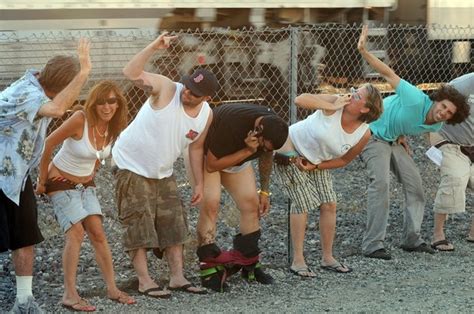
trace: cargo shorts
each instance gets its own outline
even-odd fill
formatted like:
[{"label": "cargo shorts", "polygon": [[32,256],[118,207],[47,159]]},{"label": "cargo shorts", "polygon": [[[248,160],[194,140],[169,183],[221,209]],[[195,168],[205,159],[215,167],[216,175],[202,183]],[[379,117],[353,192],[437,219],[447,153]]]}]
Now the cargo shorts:
[{"label": "cargo shorts", "polygon": [[144,177],[127,170],[119,169],[116,174],[116,195],[119,217],[123,230],[122,239],[124,248],[133,260],[136,250],[140,248],[151,249],[162,251],[166,248],[172,246],[182,244],[187,240],[189,233],[187,221],[187,215],[177,190],[177,184],[174,176],[161,179],[152,179]]}]

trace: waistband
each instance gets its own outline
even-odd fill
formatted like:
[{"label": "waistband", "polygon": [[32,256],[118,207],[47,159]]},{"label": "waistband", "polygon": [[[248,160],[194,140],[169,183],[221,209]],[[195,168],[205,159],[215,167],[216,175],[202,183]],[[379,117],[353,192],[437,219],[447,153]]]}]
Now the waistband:
[{"label": "waistband", "polygon": [[299,155],[295,152],[290,152],[289,154],[275,153],[273,157],[273,161],[277,164],[286,166],[295,161],[295,160]]},{"label": "waistband", "polygon": [[444,140],[434,145],[434,147],[439,148],[443,146],[444,145],[449,144],[456,145],[460,147],[460,151],[465,155],[472,161],[470,162],[474,162],[474,146],[465,146],[451,142],[447,140]]},{"label": "waistband", "polygon": [[95,183],[93,179],[85,183],[77,183],[67,179],[63,177],[54,177],[56,178],[49,178],[45,185],[46,191],[46,193],[57,192],[55,191],[73,190],[77,190],[82,191],[88,187],[96,187]]},{"label": "waistband", "polygon": [[474,148],[474,146],[463,145],[452,142],[448,140],[444,140],[434,145],[434,147],[439,148],[446,144],[450,144],[459,146],[465,148],[470,149]]}]

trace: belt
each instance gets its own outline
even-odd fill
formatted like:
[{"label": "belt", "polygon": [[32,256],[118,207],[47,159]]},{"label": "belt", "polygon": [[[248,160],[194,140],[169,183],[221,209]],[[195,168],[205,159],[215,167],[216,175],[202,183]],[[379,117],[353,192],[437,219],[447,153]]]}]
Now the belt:
[{"label": "belt", "polygon": [[287,155],[279,153],[275,153],[273,159],[276,164],[280,165],[287,166],[294,161],[297,156],[295,155]]},{"label": "belt", "polygon": [[[434,147],[439,148],[446,144],[455,144],[447,140],[444,140],[434,145]],[[457,145],[456,143],[455,145]]]},{"label": "belt", "polygon": [[71,190],[75,190],[82,191],[88,187],[95,187],[95,183],[93,179],[85,183],[77,183],[62,177],[58,177],[54,178],[49,178],[45,185],[46,189],[46,193],[49,193],[57,191]]},{"label": "belt", "polygon": [[434,145],[434,147],[439,148],[446,144],[450,144],[459,146],[460,147],[460,151],[465,155],[472,161],[470,162],[474,162],[474,146],[463,146],[459,144],[454,143],[447,140],[444,140]]}]

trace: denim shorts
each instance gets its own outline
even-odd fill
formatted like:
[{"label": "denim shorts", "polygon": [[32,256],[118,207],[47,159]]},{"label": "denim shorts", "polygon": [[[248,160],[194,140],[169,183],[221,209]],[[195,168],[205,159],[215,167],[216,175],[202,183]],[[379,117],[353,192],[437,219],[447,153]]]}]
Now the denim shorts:
[{"label": "denim shorts", "polygon": [[58,222],[63,231],[66,232],[75,224],[91,215],[98,215],[102,216],[101,208],[96,195],[96,187],[89,187],[83,190],[66,190],[60,191],[50,196],[54,211]]}]

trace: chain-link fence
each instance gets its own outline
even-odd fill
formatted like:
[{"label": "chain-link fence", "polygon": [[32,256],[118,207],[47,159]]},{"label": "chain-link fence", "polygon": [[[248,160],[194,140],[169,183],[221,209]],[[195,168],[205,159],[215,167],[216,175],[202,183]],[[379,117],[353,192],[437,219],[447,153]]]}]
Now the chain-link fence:
[{"label": "chain-link fence", "polygon": [[[321,24],[317,25],[279,29],[249,30],[178,31],[179,37],[169,49],[157,52],[147,65],[147,70],[167,76],[173,80],[178,80],[182,75],[191,73],[196,67],[205,67],[213,71],[219,79],[220,89],[213,101],[214,106],[224,102],[251,102],[271,106],[276,112],[289,121],[294,121],[304,116],[305,112],[297,110],[292,101],[296,95],[304,92],[317,93],[346,93],[349,88],[368,81],[372,82],[383,92],[390,92],[389,87],[362,59],[357,50],[357,43],[362,25]],[[156,37],[155,33],[133,30],[91,30],[64,32],[34,33],[0,32],[0,85],[1,89],[20,77],[27,68],[41,68],[51,56],[62,53],[73,53],[79,37],[89,37],[92,42],[92,52],[93,71],[81,97],[83,101],[91,85],[102,79],[111,79],[118,82],[129,99],[130,117],[134,116],[146,98],[145,94],[122,75],[122,68],[133,56]],[[429,40],[428,27],[418,26],[391,25],[387,27],[369,28],[368,48],[377,56],[389,64],[402,77],[426,90],[435,88],[437,83],[446,82],[459,75],[472,71],[471,48],[474,28],[445,27],[441,31],[443,40]],[[60,121],[56,121],[53,126],[57,126]]]}]

